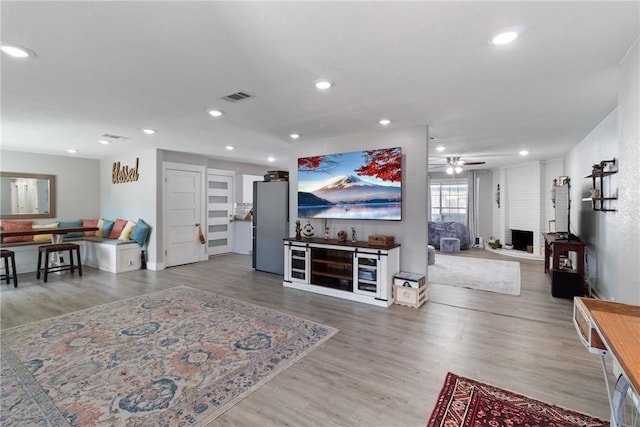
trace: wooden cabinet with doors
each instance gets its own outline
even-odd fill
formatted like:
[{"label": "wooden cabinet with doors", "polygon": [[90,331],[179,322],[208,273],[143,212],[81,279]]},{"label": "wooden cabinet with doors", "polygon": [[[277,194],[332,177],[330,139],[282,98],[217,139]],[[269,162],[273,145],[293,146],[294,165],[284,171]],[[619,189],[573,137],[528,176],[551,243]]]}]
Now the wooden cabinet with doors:
[{"label": "wooden cabinet with doors", "polygon": [[391,290],[394,276],[399,270],[399,244],[375,246],[364,242],[339,242],[333,239],[327,240],[316,238],[298,240],[294,239],[285,239],[284,244],[284,277],[283,286],[385,307],[391,305],[393,301]]}]

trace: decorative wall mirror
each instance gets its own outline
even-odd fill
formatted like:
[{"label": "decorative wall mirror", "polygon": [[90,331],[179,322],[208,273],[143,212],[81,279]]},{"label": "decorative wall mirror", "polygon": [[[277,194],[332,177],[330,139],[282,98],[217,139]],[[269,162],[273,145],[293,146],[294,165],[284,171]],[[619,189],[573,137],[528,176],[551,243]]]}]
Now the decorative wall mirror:
[{"label": "decorative wall mirror", "polygon": [[56,218],[56,181],[54,175],[6,172],[0,172],[0,217],[3,219],[21,219],[52,218]]}]

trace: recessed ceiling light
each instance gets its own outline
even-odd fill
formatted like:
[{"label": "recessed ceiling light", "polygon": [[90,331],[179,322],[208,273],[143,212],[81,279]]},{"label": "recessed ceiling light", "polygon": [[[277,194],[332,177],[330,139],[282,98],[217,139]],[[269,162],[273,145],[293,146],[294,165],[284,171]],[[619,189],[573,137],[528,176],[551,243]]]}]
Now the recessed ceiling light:
[{"label": "recessed ceiling light", "polygon": [[68,149],[67,152],[74,154],[74,153],[78,153],[79,150],[75,149]]},{"label": "recessed ceiling light", "polygon": [[225,149],[229,151],[231,151],[235,148],[232,146],[228,145],[224,147],[226,148]]},{"label": "recessed ceiling light", "polygon": [[381,119],[379,122],[379,124],[385,126],[390,124],[392,122],[388,119]]},{"label": "recessed ceiling light", "polygon": [[2,45],[1,50],[11,56],[17,58],[21,58],[34,57],[36,54],[28,49],[13,45]]},{"label": "recessed ceiling light", "polygon": [[437,146],[436,149],[436,151],[441,152],[445,150],[445,147],[440,145],[441,146]]},{"label": "recessed ceiling light", "polygon": [[300,134],[294,133],[293,133],[289,135],[291,139],[296,139],[300,138]]},{"label": "recessed ceiling light", "polygon": [[110,141],[106,140],[99,140],[99,143],[105,145],[110,144]]},{"label": "recessed ceiling light", "polygon": [[499,45],[507,44],[513,41],[518,37],[518,33],[517,33],[513,31],[507,31],[509,32],[504,32],[497,35],[492,38],[491,42],[492,44]]},{"label": "recessed ceiling light", "polygon": [[271,156],[266,159],[270,162],[274,162],[275,160],[275,158]]},{"label": "recessed ceiling light", "polygon": [[211,110],[207,112],[214,117],[220,117],[223,113],[221,111],[217,110]]},{"label": "recessed ceiling light", "polygon": [[332,85],[332,83],[327,80],[319,80],[315,82],[315,86],[316,88],[321,90],[325,90],[331,87]]},{"label": "recessed ceiling light", "polygon": [[156,133],[157,131],[153,129],[149,129],[151,128],[147,129],[143,129],[143,132],[146,134],[151,135]]},{"label": "recessed ceiling light", "polygon": [[521,150],[519,153],[519,155],[524,156],[525,156],[529,154],[529,151],[525,150]]}]

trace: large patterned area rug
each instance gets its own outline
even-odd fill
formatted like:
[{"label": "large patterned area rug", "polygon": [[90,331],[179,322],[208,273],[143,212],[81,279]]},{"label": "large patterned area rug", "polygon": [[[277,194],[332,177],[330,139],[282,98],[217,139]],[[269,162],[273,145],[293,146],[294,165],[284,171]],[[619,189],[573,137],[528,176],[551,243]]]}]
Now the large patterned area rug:
[{"label": "large patterned area rug", "polygon": [[600,427],[609,426],[608,422],[603,420],[536,400],[477,381],[448,373],[434,409],[426,427],[479,427],[483,426],[498,427],[538,426],[543,427]]},{"label": "large patterned area rug", "polygon": [[184,425],[203,425],[213,419],[336,333],[336,329],[275,311],[211,293],[183,286],[92,308],[2,331],[1,401],[0,426],[65,425],[82,426],[93,425],[165,426]]},{"label": "large patterned area rug", "polygon": [[520,262],[507,261],[461,256],[437,254],[435,264],[428,266],[428,281],[431,283],[469,288],[513,295],[520,295],[521,287]]}]

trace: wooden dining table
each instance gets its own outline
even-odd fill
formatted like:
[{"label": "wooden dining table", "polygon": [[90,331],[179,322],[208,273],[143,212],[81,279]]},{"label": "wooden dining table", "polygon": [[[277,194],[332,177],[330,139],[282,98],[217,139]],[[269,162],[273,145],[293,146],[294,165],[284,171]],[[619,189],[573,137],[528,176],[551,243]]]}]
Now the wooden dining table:
[{"label": "wooden dining table", "polygon": [[[15,237],[52,234],[52,243],[56,244],[62,242],[65,233],[97,231],[99,227],[82,226],[77,227],[48,228],[36,229],[5,230],[0,230],[0,239],[4,239],[6,237]],[[21,243],[20,241],[15,243]]]},{"label": "wooden dining table", "polygon": [[[0,230],[0,243],[6,237],[30,236],[51,234],[51,238],[52,244],[57,244],[62,243],[65,234],[83,232],[96,231],[100,228],[93,226],[80,226],[76,227],[47,228],[35,229],[5,230]],[[60,266],[63,262],[62,257],[56,256],[56,252],[50,254],[49,262],[50,266]],[[23,243],[30,243],[28,242],[16,242],[16,244]],[[65,273],[62,271],[61,271],[55,273],[60,274]]]}]

